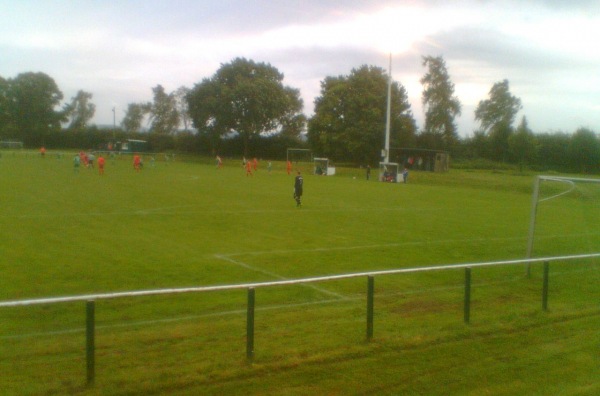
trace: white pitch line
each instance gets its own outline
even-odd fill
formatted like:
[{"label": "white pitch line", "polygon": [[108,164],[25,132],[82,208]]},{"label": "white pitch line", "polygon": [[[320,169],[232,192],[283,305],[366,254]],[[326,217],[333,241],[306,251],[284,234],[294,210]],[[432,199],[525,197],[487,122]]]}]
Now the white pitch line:
[{"label": "white pitch line", "polygon": [[230,258],[230,257],[247,255],[251,256],[271,254],[309,253],[314,252],[344,251],[351,250],[375,249],[391,247],[416,246],[423,245],[453,243],[478,242],[494,241],[519,240],[525,240],[527,237],[507,237],[503,238],[472,238],[456,239],[434,240],[427,240],[404,242],[381,244],[350,246],[295,249],[263,251],[239,252],[215,255],[221,258]]},{"label": "white pitch line", "polygon": [[[453,239],[431,240],[426,240],[403,242],[379,244],[351,246],[329,247],[324,247],[297,249],[287,249],[243,252],[223,253],[215,255],[221,258],[227,258],[246,255],[251,256],[274,254],[309,253],[358,250],[376,249],[394,247],[433,245],[438,245],[456,243],[483,242],[497,242],[510,241],[527,240],[526,236],[518,237],[467,238]],[[580,234],[560,235],[553,235],[537,236],[536,239],[545,239],[575,237],[595,236],[599,233],[578,233]]]},{"label": "white pitch line", "polygon": [[[122,216],[157,215],[169,215],[176,216],[198,214],[222,214],[226,215],[239,214],[281,213],[289,213],[293,209],[259,209],[237,210],[215,210],[213,208],[209,211],[202,207],[196,210],[180,211],[173,211],[172,209],[195,207],[198,205],[183,205],[181,206],[175,206],[141,209],[136,209],[105,212],[53,213],[27,214],[26,215],[10,214],[3,213],[0,217],[5,218],[27,219],[36,218],[77,217],[88,217],[111,216],[117,215]],[[301,212],[356,212],[387,211],[404,212],[409,210],[414,212],[429,211],[436,211],[443,210],[439,208],[414,209],[394,207],[388,208],[349,208],[339,209],[333,208],[313,209],[305,208]]]},{"label": "white pitch line", "polygon": [[[255,272],[257,272],[276,278],[280,280],[288,280],[288,279],[278,274],[256,267],[250,265],[246,263],[231,258],[223,255],[216,254],[214,257],[228,262]],[[324,294],[336,297],[343,300],[348,298],[342,295],[314,285],[312,284],[303,284],[302,286],[311,288],[320,292]]]}]

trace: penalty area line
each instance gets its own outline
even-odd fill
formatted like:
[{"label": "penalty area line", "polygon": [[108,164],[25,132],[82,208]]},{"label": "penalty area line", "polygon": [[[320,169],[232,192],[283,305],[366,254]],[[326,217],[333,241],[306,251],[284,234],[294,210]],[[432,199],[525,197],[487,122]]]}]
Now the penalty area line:
[{"label": "penalty area line", "polygon": [[[241,261],[232,259],[232,258],[225,255],[214,254],[215,259],[216,258],[244,268],[249,270],[267,275],[276,278],[280,280],[287,280],[289,279],[278,274],[255,267]],[[302,286],[310,288],[319,292],[327,295],[336,297],[342,300],[347,299],[347,297],[309,283],[307,284],[302,284]]]}]

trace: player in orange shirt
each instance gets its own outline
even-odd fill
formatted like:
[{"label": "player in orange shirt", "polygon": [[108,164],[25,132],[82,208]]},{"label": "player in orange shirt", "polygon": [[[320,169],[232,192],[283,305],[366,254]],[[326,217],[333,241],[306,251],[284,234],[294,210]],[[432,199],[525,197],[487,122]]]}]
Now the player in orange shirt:
[{"label": "player in orange shirt", "polygon": [[253,176],[252,171],[252,163],[249,161],[247,161],[245,167],[246,165],[246,176]]},{"label": "player in orange shirt", "polygon": [[101,156],[99,156],[97,162],[98,164],[99,174],[102,175],[104,174],[104,169],[105,159]]},{"label": "player in orange shirt", "polygon": [[138,173],[141,169],[141,157],[137,154],[135,154],[133,158],[133,164],[134,168]]},{"label": "player in orange shirt", "polygon": [[289,175],[291,174],[292,166],[291,162],[289,161],[287,161],[286,170],[287,168],[287,174]]}]

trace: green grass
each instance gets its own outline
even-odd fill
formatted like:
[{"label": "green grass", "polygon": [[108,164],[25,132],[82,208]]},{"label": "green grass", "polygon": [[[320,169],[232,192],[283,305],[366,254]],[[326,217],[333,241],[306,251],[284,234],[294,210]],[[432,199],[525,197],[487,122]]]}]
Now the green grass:
[{"label": "green grass", "polygon": [[[257,290],[255,359],[251,365],[245,359],[246,294],[244,290],[105,300],[96,303],[96,385],[88,389],[85,384],[85,303],[0,308],[0,384],[1,394],[282,394],[286,395],[399,394],[590,395],[600,393],[598,335],[600,324],[600,263],[595,260],[551,264],[549,312],[541,311],[541,266],[534,265],[530,280],[521,266],[473,269],[471,324],[462,323],[463,272],[456,270],[375,277],[375,339],[365,343],[366,278]],[[293,179],[279,162],[269,175],[264,161],[253,178],[246,177],[238,159],[228,161],[218,170],[207,160],[160,162],[135,174],[129,158],[108,160],[104,177],[93,170],[72,171],[71,153],[58,160],[51,152],[44,160],[33,154],[3,152],[0,158],[0,301],[121,291],[246,283],[388,269],[523,258],[526,250],[533,176],[513,172],[453,170],[445,174],[411,172],[408,185],[366,181],[360,169],[338,168],[336,177],[312,177],[305,168],[305,197],[299,210],[292,199]],[[564,196],[539,204],[535,252],[538,257],[599,252],[600,185],[585,185]],[[548,197],[566,189],[565,185],[544,183],[541,196]]]}]

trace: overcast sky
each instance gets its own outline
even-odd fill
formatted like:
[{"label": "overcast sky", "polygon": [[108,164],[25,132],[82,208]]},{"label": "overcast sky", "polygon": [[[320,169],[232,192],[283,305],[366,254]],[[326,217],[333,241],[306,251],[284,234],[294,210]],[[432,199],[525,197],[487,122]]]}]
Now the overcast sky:
[{"label": "overcast sky", "polygon": [[96,109],[95,124],[113,124],[112,108],[116,107],[116,121],[119,125],[128,103],[152,101],[152,87],[161,83],[169,93],[181,86],[190,87],[215,73],[221,65],[239,57],[269,63],[285,75],[284,84],[301,90],[306,115],[313,115],[315,97],[320,94],[320,82],[327,76],[348,75],[352,69],[365,64],[388,68],[388,54],[392,52],[392,77],[405,86],[419,128],[423,127],[422,87],[418,80],[425,74],[420,58],[426,55],[443,56],[462,107],[462,115],[456,120],[461,136],[471,136],[478,125],[474,120],[474,110],[480,100],[486,99],[493,84],[508,78],[511,93],[521,99],[524,108],[517,117],[525,116],[534,132],[560,131],[573,132],[582,125],[600,133],[600,0],[497,1],[375,0],[138,0],[0,0],[0,76],[11,79],[23,72],[44,72],[55,80],[67,101],[81,89],[92,93]]}]

